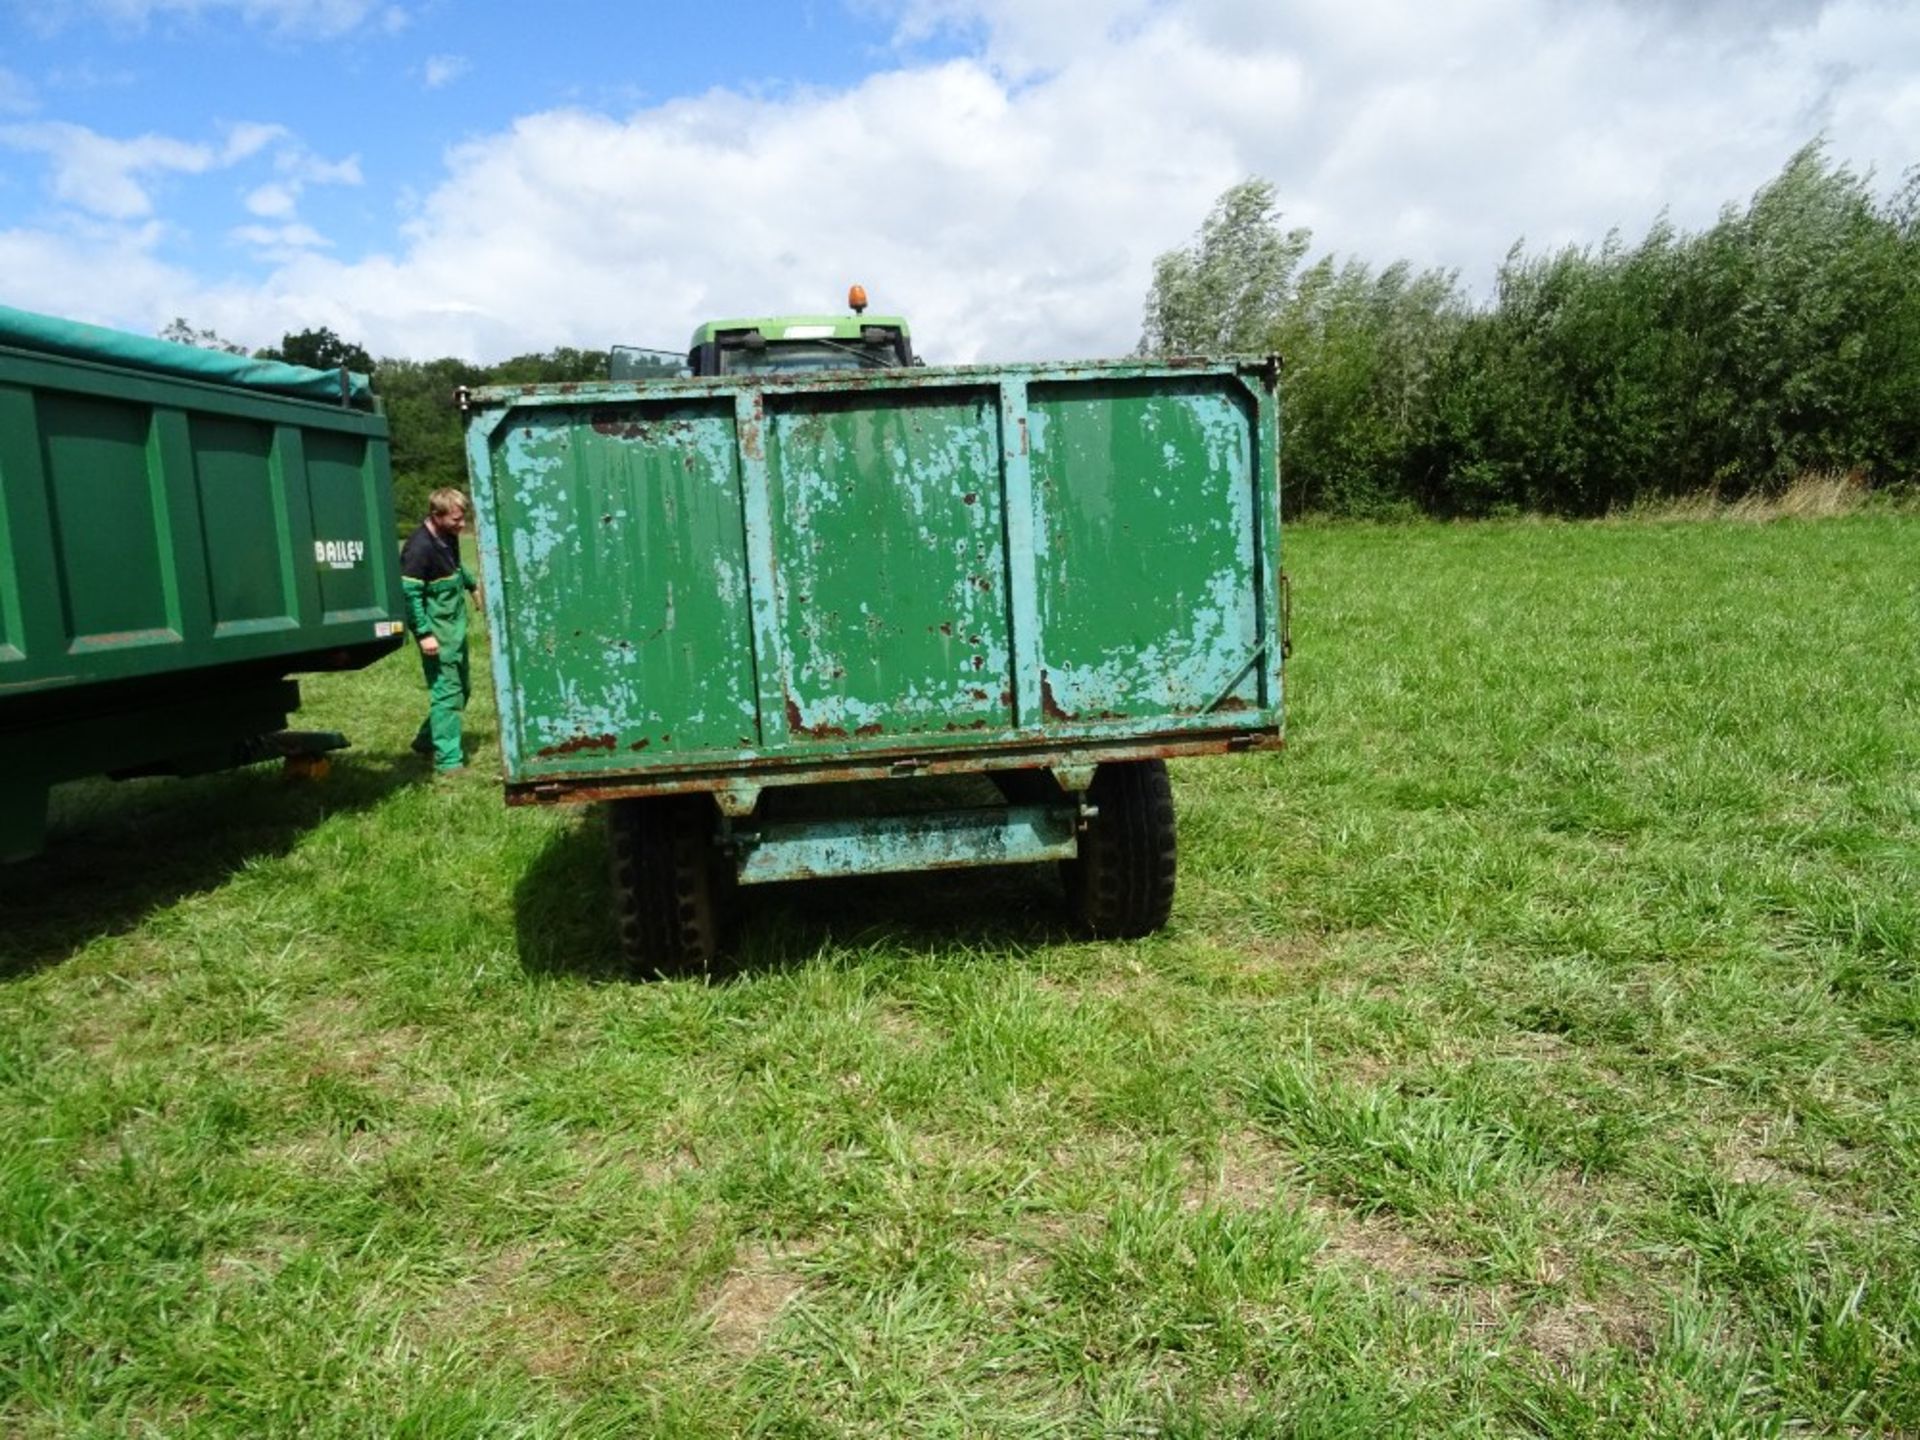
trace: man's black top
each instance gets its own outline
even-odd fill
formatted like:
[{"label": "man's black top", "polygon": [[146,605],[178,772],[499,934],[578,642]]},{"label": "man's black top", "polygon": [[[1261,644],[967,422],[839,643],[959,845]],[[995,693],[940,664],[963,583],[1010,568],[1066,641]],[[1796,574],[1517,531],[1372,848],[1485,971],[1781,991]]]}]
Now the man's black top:
[{"label": "man's black top", "polygon": [[429,524],[423,522],[406,541],[401,551],[400,566],[402,576],[430,583],[457,573],[460,567],[456,536],[450,539],[441,537]]}]

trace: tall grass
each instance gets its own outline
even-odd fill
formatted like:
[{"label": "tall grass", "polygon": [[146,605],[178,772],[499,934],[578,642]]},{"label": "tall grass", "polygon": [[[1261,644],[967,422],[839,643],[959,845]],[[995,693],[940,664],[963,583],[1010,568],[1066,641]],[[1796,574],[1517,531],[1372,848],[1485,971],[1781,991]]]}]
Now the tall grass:
[{"label": "tall grass", "polygon": [[1784,519],[1817,520],[1855,514],[1873,504],[1900,509],[1906,501],[1900,496],[1874,497],[1858,471],[1828,471],[1805,474],[1777,491],[1754,491],[1730,499],[1713,490],[1673,498],[1640,501],[1623,512],[1634,519],[1700,522],[1721,520],[1745,523],[1766,523]]},{"label": "tall grass", "polygon": [[[594,815],[505,809],[486,780],[433,786],[406,748],[423,694],[410,656],[308,685],[307,722],[351,731],[357,745],[321,786],[289,786],[270,773],[64,791],[51,855],[0,880],[0,1428],[23,1435],[1494,1434],[1908,1433],[1920,1429],[1920,1221],[1920,520],[1875,511],[1815,523],[1342,525],[1292,531],[1297,627],[1288,752],[1177,766],[1182,886],[1171,929],[1139,945],[1083,944],[1061,928],[1053,880],[1026,870],[748,891],[737,972],[718,984],[626,984],[617,975]],[[483,772],[495,758],[486,707],[475,716]]]}]

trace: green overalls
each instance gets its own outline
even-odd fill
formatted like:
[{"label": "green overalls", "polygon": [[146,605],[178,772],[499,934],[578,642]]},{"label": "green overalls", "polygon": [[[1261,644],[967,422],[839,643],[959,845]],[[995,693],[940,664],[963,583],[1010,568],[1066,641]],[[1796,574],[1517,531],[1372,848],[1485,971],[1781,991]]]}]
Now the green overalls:
[{"label": "green overalls", "polygon": [[463,765],[462,716],[471,692],[468,646],[468,593],[477,588],[474,578],[463,564],[455,573],[433,581],[402,577],[410,628],[416,637],[432,634],[438,640],[438,654],[421,656],[429,697],[429,712],[412,745],[418,752],[431,750],[436,770],[449,770]]}]

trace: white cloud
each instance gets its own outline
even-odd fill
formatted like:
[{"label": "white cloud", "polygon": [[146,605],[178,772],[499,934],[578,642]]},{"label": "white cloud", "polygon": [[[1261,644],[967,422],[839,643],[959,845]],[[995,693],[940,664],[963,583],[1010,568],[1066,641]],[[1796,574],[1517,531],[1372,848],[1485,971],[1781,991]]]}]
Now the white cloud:
[{"label": "white cloud", "polygon": [[289,261],[317,249],[326,247],[329,243],[320,233],[304,223],[294,222],[280,225],[249,225],[237,227],[230,234],[235,241],[261,252],[268,258],[280,261]]},{"label": "white cloud", "polygon": [[196,175],[242,163],[285,134],[284,127],[247,122],[229,126],[224,144],[218,147],[152,134],[125,139],[103,135],[73,123],[51,121],[0,127],[0,146],[47,155],[51,168],[50,186],[56,199],[87,214],[114,220],[135,220],[154,212],[153,185],[168,174]]},{"label": "white cloud", "polygon": [[196,293],[195,277],[156,259],[152,251],[160,236],[157,225],[123,227],[73,234],[24,229],[0,230],[0,272],[22,282],[8,285],[9,299],[34,309],[102,324],[129,325],[149,334],[168,318],[157,314],[162,297]]},{"label": "white cloud", "polygon": [[121,221],[150,215],[153,207],[148,185],[150,178],[167,172],[199,174],[214,166],[215,154],[209,147],[153,134],[124,141],[104,136],[80,126],[61,122],[0,127],[0,143],[15,149],[45,153],[53,164],[52,188],[57,199],[91,214]]},{"label": "white cloud", "polygon": [[30,113],[37,108],[38,102],[34,86],[27,79],[4,67],[0,67],[0,115],[17,115]]},{"label": "white cloud", "polygon": [[296,189],[287,185],[267,184],[256,188],[247,194],[243,203],[249,213],[267,219],[283,219],[293,215],[297,207]]},{"label": "white cloud", "polygon": [[[385,354],[491,359],[526,349],[625,342],[679,346],[696,321],[716,313],[837,308],[849,281],[865,283],[878,310],[908,312],[930,359],[1124,353],[1134,343],[1153,256],[1188,239],[1220,190],[1251,173],[1275,180],[1290,222],[1312,225],[1319,246],[1372,259],[1454,267],[1482,287],[1510,243],[1597,242],[1614,224],[1637,236],[1664,206],[1681,225],[1698,226],[1769,179],[1802,141],[1824,130],[1837,157],[1890,178],[1920,157],[1920,9],[1872,0],[1778,0],[1758,6],[1510,0],[1093,0],[1072,12],[1002,0],[895,0],[903,44],[938,33],[978,36],[974,58],[880,72],[847,90],[752,97],[721,90],[617,117],[578,110],[536,113],[451,151],[442,177],[407,203],[398,245],[383,254],[319,254],[288,211],[237,237],[284,257],[262,284],[151,298],[139,314],[184,313],[238,336],[325,324]],[[306,158],[279,171],[291,198],[328,163],[357,184],[358,164]],[[128,163],[93,167],[107,181],[148,173]],[[146,214],[123,198],[96,213]]]},{"label": "white cloud", "polygon": [[363,182],[358,156],[351,156],[339,161],[328,161],[316,156],[296,142],[278,148],[273,161],[274,169],[282,178],[277,182],[260,186],[248,193],[245,203],[250,213],[269,218],[287,218],[293,215],[303,191],[310,185],[360,186]]},{"label": "white cloud", "polygon": [[301,147],[293,146],[276,153],[275,168],[296,185],[339,185],[358,186],[364,182],[358,155],[353,155],[339,161],[325,161]]},{"label": "white cloud", "polygon": [[246,24],[288,36],[335,38],[366,26],[393,34],[407,25],[407,10],[375,0],[80,0],[67,11],[42,12],[37,23],[50,29],[71,18],[73,11],[85,10],[112,24],[129,29],[143,29],[159,20],[218,20],[234,16]]},{"label": "white cloud", "polygon": [[[360,185],[362,178],[357,156],[337,162],[322,160],[296,142],[283,145],[274,156],[274,169],[283,178],[251,189],[242,200],[247,212],[261,219],[281,222],[276,227],[244,226],[232,231],[233,237],[259,251],[265,258],[281,260],[328,242],[296,219],[300,198],[308,185]],[[261,143],[284,138],[287,133],[281,127],[257,127],[270,130]]]},{"label": "white cloud", "polygon": [[423,83],[425,88],[431,90],[442,88],[463,76],[471,69],[471,62],[466,56],[443,54],[428,57],[423,68]]},{"label": "white cloud", "polygon": [[231,165],[251,157],[275,141],[285,137],[287,133],[283,125],[243,122],[228,127],[227,139],[222,151],[220,163],[224,166]]},{"label": "white cloud", "polygon": [[1156,8],[1155,0],[1077,0],[1072,4],[1036,4],[1029,0],[870,0],[862,8],[896,16],[896,40],[909,45],[942,34],[973,34],[981,36],[986,63],[1015,77],[1064,68],[1085,53],[1089,37],[1105,38],[1138,27]]},{"label": "white cloud", "polygon": [[109,68],[95,59],[90,58],[46,70],[41,77],[47,91],[92,92],[130,89],[138,83],[138,72],[128,68]]}]

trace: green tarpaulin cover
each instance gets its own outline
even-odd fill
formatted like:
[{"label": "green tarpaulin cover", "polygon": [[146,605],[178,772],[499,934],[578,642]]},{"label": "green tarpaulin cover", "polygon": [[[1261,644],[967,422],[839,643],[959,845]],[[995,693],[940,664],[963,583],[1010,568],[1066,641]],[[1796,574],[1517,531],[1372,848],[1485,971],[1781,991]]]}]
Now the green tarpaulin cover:
[{"label": "green tarpaulin cover", "polygon": [[[320,370],[184,345],[0,305],[0,345],[139,369],[207,382],[338,404],[343,401],[342,372]],[[346,402],[361,409],[372,407],[370,382],[367,376],[347,373]]]}]

